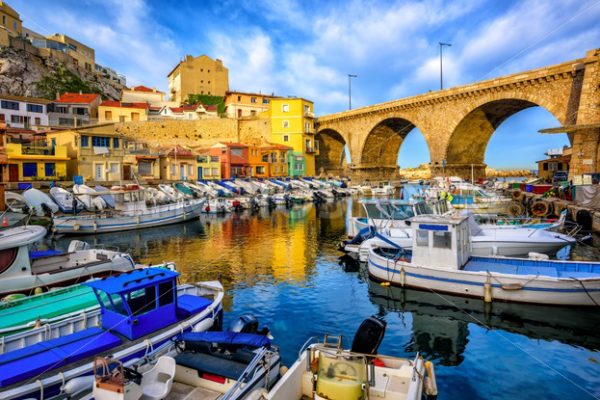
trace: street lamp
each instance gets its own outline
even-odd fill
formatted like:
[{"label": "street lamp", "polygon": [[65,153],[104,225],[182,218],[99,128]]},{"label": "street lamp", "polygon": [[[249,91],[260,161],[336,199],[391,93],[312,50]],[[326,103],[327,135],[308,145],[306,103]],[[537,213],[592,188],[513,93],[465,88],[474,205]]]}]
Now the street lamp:
[{"label": "street lamp", "polygon": [[448,43],[439,42],[440,50],[440,90],[444,89],[443,88],[443,73],[442,56],[442,52],[443,46],[447,46],[451,48],[452,44]]},{"label": "street lamp", "polygon": [[358,76],[353,74],[348,74],[348,81],[349,99],[349,110],[353,109],[352,108],[351,103],[351,78],[355,78]]}]

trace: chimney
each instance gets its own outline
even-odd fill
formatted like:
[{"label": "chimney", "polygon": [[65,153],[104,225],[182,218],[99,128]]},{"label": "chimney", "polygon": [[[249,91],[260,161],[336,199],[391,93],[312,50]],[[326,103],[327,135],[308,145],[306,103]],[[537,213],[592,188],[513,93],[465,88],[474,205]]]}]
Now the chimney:
[{"label": "chimney", "polygon": [[59,100],[60,98],[60,93],[58,90],[56,93],[56,100]]},{"label": "chimney", "polygon": [[81,89],[80,91],[79,89],[79,94],[82,95],[83,94]]}]

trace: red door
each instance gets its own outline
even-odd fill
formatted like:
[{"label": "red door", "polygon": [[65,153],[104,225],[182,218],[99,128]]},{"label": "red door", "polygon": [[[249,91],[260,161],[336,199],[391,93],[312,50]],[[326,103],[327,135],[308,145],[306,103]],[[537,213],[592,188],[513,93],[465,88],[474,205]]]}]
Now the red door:
[{"label": "red door", "polygon": [[17,182],[19,179],[19,168],[17,164],[9,164],[9,181],[12,182]]}]

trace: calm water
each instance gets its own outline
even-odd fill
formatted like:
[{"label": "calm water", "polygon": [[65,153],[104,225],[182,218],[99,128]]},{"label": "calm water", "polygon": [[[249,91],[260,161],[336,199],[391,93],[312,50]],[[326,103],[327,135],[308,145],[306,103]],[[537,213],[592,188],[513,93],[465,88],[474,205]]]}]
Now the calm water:
[{"label": "calm water", "polygon": [[[354,331],[363,319],[373,314],[382,315],[389,324],[380,352],[413,358],[418,351],[435,363],[441,399],[513,399],[517,398],[578,399],[600,397],[600,311],[502,304],[497,303],[487,310],[481,301],[417,291],[386,287],[370,282],[363,268],[343,258],[336,248],[345,232],[345,220],[358,205],[350,200],[335,204],[276,210],[255,215],[232,215],[225,217],[206,217],[201,220],[159,229],[77,238],[95,244],[113,245],[131,252],[140,263],[175,261],[184,281],[220,279],[226,288],[226,324],[236,315],[248,312],[256,315],[260,322],[269,326],[282,350],[284,363],[289,365],[296,359],[300,346],[311,336],[321,336],[326,333],[344,334],[346,346],[350,344]],[[572,257],[600,259],[597,249],[580,247],[573,250]],[[54,244],[65,249],[70,238],[58,238]]]}]

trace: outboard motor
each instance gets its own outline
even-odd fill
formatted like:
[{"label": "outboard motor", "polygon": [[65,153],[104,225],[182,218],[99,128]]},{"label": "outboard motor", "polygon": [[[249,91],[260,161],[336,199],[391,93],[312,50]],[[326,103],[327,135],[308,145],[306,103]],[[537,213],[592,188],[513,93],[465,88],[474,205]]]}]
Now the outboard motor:
[{"label": "outboard motor", "polygon": [[383,320],[375,316],[371,316],[363,321],[359,327],[356,333],[352,344],[351,351],[359,353],[375,355],[383,339],[387,323]]},{"label": "outboard motor", "polygon": [[582,230],[585,232],[589,232],[592,230],[593,220],[591,213],[587,210],[582,209],[577,211],[576,216],[576,223],[581,226]]},{"label": "outboard motor", "polygon": [[254,315],[248,314],[243,314],[236,320],[232,321],[230,325],[228,330],[231,332],[242,333],[256,333],[258,329],[258,321]]},{"label": "outboard motor", "polygon": [[340,196],[339,192],[335,189],[332,189],[332,192],[335,198],[341,197]]}]

